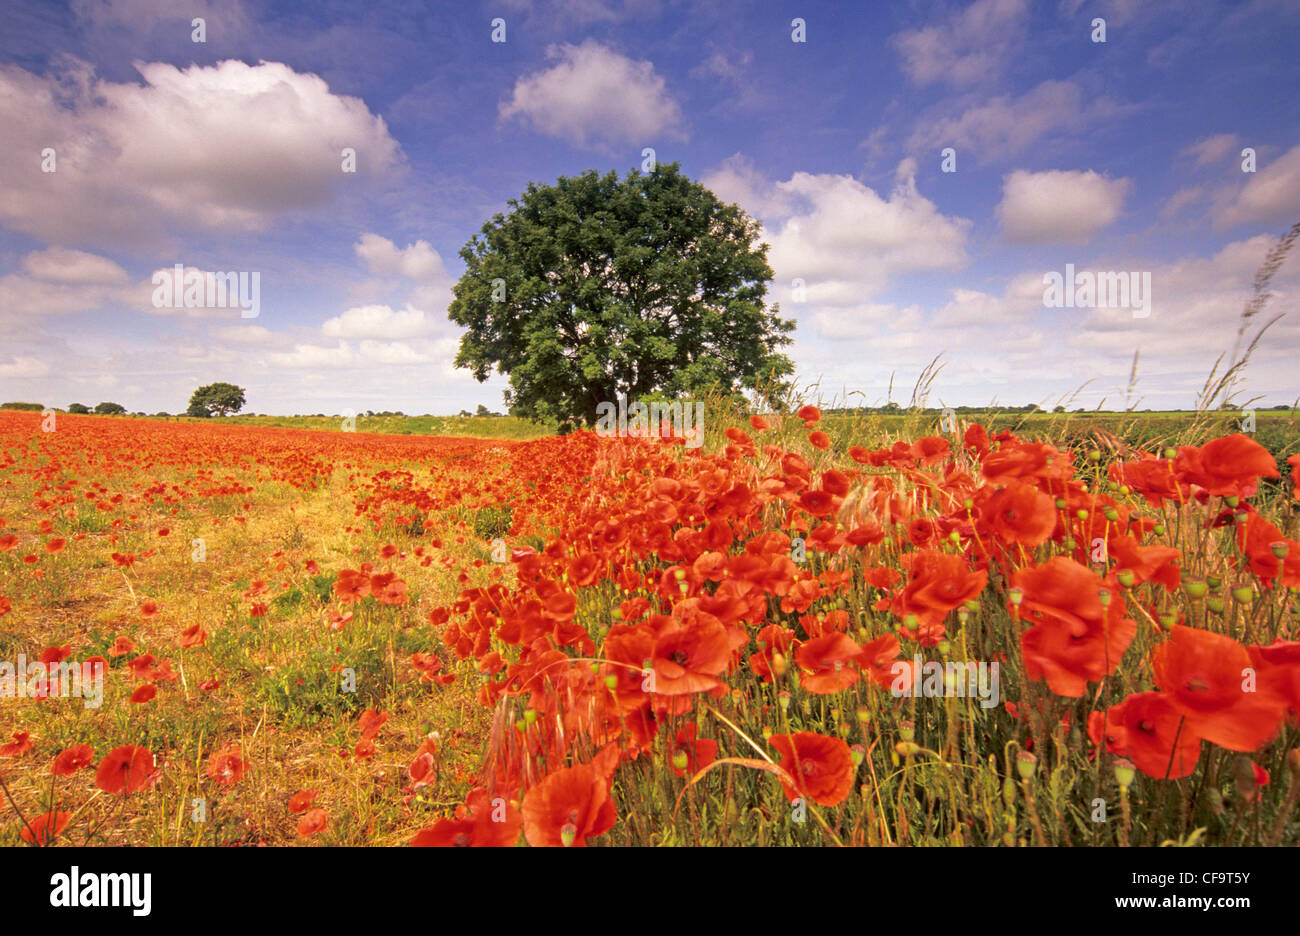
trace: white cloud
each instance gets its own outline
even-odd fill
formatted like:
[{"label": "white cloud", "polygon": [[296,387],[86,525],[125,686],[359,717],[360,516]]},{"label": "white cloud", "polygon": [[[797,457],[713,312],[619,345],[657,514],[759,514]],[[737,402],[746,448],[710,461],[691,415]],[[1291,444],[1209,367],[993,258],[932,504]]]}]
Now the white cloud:
[{"label": "white cloud", "polygon": [[556,63],[545,70],[522,77],[516,82],[511,99],[498,106],[501,118],[523,117],[536,132],[566,140],[582,148],[598,148],[610,144],[652,145],[666,139],[684,139],[681,110],[651,62],[631,59],[589,38],[577,46],[569,44],[549,47],[547,57]]},{"label": "white cloud", "polygon": [[363,339],[355,352],[348,342],[340,341],[334,348],[298,343],[291,352],[274,352],[267,355],[268,362],[277,367],[323,370],[330,369],[345,369],[378,365],[397,366],[403,365],[428,364],[434,359],[425,352],[417,350],[405,342],[386,342]]},{"label": "white cloud", "polygon": [[372,305],[348,309],[339,316],[327,320],[322,326],[322,333],[329,338],[366,338],[399,339],[428,335],[433,329],[434,323],[422,310],[409,306],[399,311],[385,305]]},{"label": "white cloud", "polygon": [[127,283],[128,279],[127,272],[108,258],[86,252],[57,247],[53,247],[27,254],[22,261],[22,268],[33,277],[50,282],[74,284],[98,284],[115,285]]},{"label": "white cloud", "polygon": [[1237,135],[1224,133],[1207,137],[1186,148],[1184,152],[1195,159],[1196,165],[1203,166],[1221,162],[1236,148],[1238,139]]},{"label": "white cloud", "polygon": [[[323,79],[274,62],[251,65],[230,59],[211,66],[191,65],[183,70],[166,63],[136,63],[143,83],[117,83],[98,79],[84,62],[41,77],[14,66],[0,66],[0,121],[9,137],[0,152],[0,223],[48,242],[120,244],[123,240],[157,238],[177,230],[262,230],[281,214],[323,205],[347,177],[341,170],[341,149],[356,148],[360,175],[376,175],[399,164],[400,154],[382,119],[371,114],[361,99],[333,94]],[[58,171],[46,174],[32,154],[54,148]]]},{"label": "white cloud", "polygon": [[1248,181],[1216,212],[1215,223],[1219,228],[1251,223],[1292,222],[1300,215],[1300,145],[1296,145],[1276,160],[1268,163],[1260,163],[1255,174],[1248,176]]},{"label": "white cloud", "polygon": [[372,233],[364,233],[355,247],[356,254],[366,263],[369,272],[376,275],[400,275],[411,279],[424,281],[445,278],[447,274],[440,256],[426,241],[420,240],[404,248],[397,248],[393,241]]},{"label": "white cloud", "polygon": [[1076,82],[1047,80],[1019,97],[1004,95],[993,97],[951,116],[928,116],[920,120],[909,141],[912,151],[949,146],[957,147],[959,160],[969,153],[978,163],[987,163],[1019,152],[1049,134],[1067,135],[1081,133],[1089,126],[1115,114],[1120,107],[1105,97],[1087,97]]},{"label": "white cloud", "polygon": [[906,159],[896,168],[894,188],[886,199],[851,176],[797,172],[787,182],[769,182],[740,155],[735,155],[701,181],[725,201],[736,203],[764,223],[763,239],[770,244],[769,261],[774,271],[774,297],[783,304],[783,312],[795,311],[792,280],[803,279],[808,306],[861,306],[880,294],[895,277],[910,273],[960,268],[967,260],[965,246],[970,226],[966,219],[946,217],[915,188],[915,162]]},{"label": "white cloud", "polygon": [[1024,34],[1028,11],[1027,0],[977,0],[963,11],[953,14],[940,24],[902,32],[894,36],[892,41],[903,59],[904,68],[911,80],[921,85],[943,82],[959,87],[972,85],[997,76]]},{"label": "white cloud", "polygon": [[1131,184],[1129,179],[1112,180],[1092,171],[1049,171],[1036,173],[1018,170],[1004,177],[1003,196],[996,210],[1005,236],[1014,243],[1059,244],[1083,244],[1118,219]]},{"label": "white cloud", "polygon": [[52,370],[46,362],[32,357],[22,356],[15,356],[7,363],[0,363],[0,377],[28,379],[45,376]]}]

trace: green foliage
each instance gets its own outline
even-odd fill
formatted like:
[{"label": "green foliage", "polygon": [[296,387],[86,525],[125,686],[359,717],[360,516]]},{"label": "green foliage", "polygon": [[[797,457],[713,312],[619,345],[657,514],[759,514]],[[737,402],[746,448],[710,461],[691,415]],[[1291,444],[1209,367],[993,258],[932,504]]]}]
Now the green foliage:
[{"label": "green foliage", "polygon": [[245,403],[245,390],[230,383],[218,382],[197,388],[191,397],[187,411],[187,415],[195,417],[226,416],[239,411]]},{"label": "green foliage", "polygon": [[508,506],[480,508],[475,514],[473,523],[476,534],[484,539],[492,539],[503,535],[510,530],[513,520],[513,510]]},{"label": "green foliage", "polygon": [[26,402],[6,402],[0,405],[0,409],[5,409],[40,412],[44,410],[43,404]]},{"label": "green foliage", "polygon": [[91,411],[89,407],[81,403],[71,403],[68,407],[68,413],[73,414],[89,414]]},{"label": "green foliage", "polygon": [[792,374],[794,365],[780,352],[795,324],[763,304],[771,273],[756,221],[679,172],[677,164],[665,164],[646,174],[631,172],[621,181],[614,171],[602,176],[593,170],[546,187],[532,183],[507,215],[496,214],[460,252],[467,268],[454,290],[449,319],[466,328],[456,362],[484,382],[493,368],[511,378],[506,398],[512,414],[569,426],[594,423],[600,402],[614,403],[620,393],[636,401],[656,391],[681,398],[711,389],[749,387]]},{"label": "green foliage", "polygon": [[93,411],[95,414],[108,415],[120,415],[126,412],[125,407],[120,404],[112,402],[101,402],[95,406]]}]

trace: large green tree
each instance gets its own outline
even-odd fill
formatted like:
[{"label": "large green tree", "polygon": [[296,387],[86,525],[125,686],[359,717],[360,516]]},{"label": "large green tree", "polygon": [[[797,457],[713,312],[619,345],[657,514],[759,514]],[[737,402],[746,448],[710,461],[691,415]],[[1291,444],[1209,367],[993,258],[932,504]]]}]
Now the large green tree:
[{"label": "large green tree", "polygon": [[515,415],[554,420],[564,426],[594,423],[598,405],[625,393],[630,402],[654,394],[672,397],[777,385],[794,370],[791,361],[778,350],[789,343],[794,322],[779,318],[779,307],[763,304],[771,274],[757,221],[681,173],[676,164],[664,164],[647,173],[600,175],[594,170],[544,186],[532,182],[520,198],[508,201],[509,212],[492,217],[459,253],[467,267],[455,288],[448,317],[465,328],[456,362],[484,382],[493,368],[509,377],[508,404]]},{"label": "large green tree", "polygon": [[240,410],[245,403],[245,393],[243,389],[230,383],[219,382],[200,387],[192,394],[186,414],[193,417],[225,416]]}]

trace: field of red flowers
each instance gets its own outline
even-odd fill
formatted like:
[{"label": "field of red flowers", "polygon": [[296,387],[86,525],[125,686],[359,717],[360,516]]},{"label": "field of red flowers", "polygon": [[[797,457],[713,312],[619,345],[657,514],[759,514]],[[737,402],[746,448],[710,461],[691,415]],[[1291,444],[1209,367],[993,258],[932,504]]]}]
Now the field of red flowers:
[{"label": "field of red flowers", "polygon": [[[842,438],[811,405],[792,415],[753,416],[701,450],[670,440],[569,435],[526,442],[379,436],[65,416],[47,433],[40,414],[0,412],[0,663],[51,663],[45,682],[2,701],[3,843],[551,845],[648,844],[1300,844],[1300,648],[1295,608],[1300,571],[1295,482],[1255,440],[1241,433],[1165,450],[1109,453],[965,425],[958,432],[899,439]],[[95,674],[103,674],[101,705],[85,704]]]}]

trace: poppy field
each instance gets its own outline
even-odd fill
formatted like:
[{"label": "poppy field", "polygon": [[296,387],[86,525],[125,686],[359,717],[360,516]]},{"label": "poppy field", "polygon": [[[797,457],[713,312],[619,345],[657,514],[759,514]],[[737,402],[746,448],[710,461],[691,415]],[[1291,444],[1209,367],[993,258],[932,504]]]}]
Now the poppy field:
[{"label": "poppy field", "polygon": [[1150,447],[964,422],[948,431],[923,418],[888,433],[826,417],[813,405],[778,414],[731,411],[716,405],[702,448],[663,437],[602,438],[592,431],[524,440],[395,435],[81,416],[0,411],[0,843],[8,845],[1293,845],[1300,844],[1300,541],[1295,538],[1300,469],[1290,417],[1278,417],[1268,446],[1239,431]]}]

